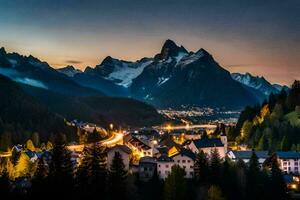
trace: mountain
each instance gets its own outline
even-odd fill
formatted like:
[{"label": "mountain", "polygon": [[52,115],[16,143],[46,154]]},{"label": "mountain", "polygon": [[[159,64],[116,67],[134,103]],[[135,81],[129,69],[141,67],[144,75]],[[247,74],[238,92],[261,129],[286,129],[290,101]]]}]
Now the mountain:
[{"label": "mountain", "polygon": [[70,79],[67,75],[59,72],[51,67],[48,63],[40,61],[40,60],[32,56],[23,56],[16,53],[7,53],[4,48],[0,48],[0,73],[8,77],[17,82],[29,85],[46,89],[64,94],[76,96],[105,95],[101,91],[86,87],[79,84]]},{"label": "mountain", "polygon": [[43,104],[48,106],[50,110],[60,115],[69,120],[76,119],[93,123],[96,123],[105,127],[110,123],[113,123],[119,126],[128,127],[126,126],[139,127],[155,125],[160,124],[166,120],[163,116],[158,113],[155,108],[142,102],[133,99],[101,96],[91,96],[79,97],[69,96],[43,89],[22,84],[21,87],[27,93],[33,96]]},{"label": "mountain", "polygon": [[145,101],[158,107],[180,107],[183,105],[208,106],[217,107],[238,108],[258,102],[258,98],[246,89],[239,83],[233,80],[229,72],[221,67],[206,50],[201,49],[196,52],[189,52],[183,47],[177,46],[173,41],[167,40],[164,44],[160,53],[155,56],[153,62],[149,64],[137,78],[133,79],[132,83],[130,87],[131,95],[137,99]]},{"label": "mountain", "polygon": [[144,58],[138,61],[134,62],[130,62],[116,59],[108,56],[98,65],[94,68],[88,67],[85,69],[84,73],[77,74],[72,78],[75,82],[84,86],[89,87],[104,92],[105,95],[111,96],[128,97],[130,96],[130,92],[129,88],[132,84],[132,80],[139,76],[142,72],[149,64],[153,62],[152,59]]},{"label": "mountain", "polygon": [[282,85],[277,84],[273,84],[273,87],[277,89],[279,91],[286,90],[284,91],[289,91],[289,87],[285,85],[282,86]]},{"label": "mountain", "polygon": [[[32,56],[23,56],[16,53],[7,53],[4,48],[0,48],[0,74],[5,76],[18,83],[24,93],[36,100],[40,104],[51,111],[71,120],[76,118],[85,121],[98,123],[104,125],[111,122],[115,122],[121,125],[128,126],[145,126],[159,123],[164,119],[153,107],[137,100],[126,98],[105,97],[106,93],[113,97],[115,93],[126,97],[126,89],[116,84],[93,72],[80,72],[73,67],[69,66],[58,70],[54,69],[45,62],[43,62]],[[73,76],[69,76],[64,73],[72,72]],[[97,87],[103,88],[103,92]]]},{"label": "mountain", "polygon": [[244,74],[236,73],[232,73],[231,75],[233,79],[249,87],[253,88],[258,91],[259,91],[265,95],[267,98],[271,93],[276,94],[280,92],[284,86],[281,86],[277,84],[273,85],[264,78],[265,77],[254,76],[249,73]]},{"label": "mountain", "polygon": [[66,75],[69,77],[73,77],[77,74],[80,73],[82,73],[82,71],[78,69],[75,69],[74,66],[68,66],[61,68],[57,69],[57,71]]},{"label": "mountain", "polygon": [[[209,53],[205,49],[200,49],[196,52],[190,52],[182,46],[178,46],[173,40],[166,40],[162,46],[161,51],[152,57],[142,59],[135,61],[127,61],[121,60],[107,56],[100,64],[93,67],[88,67],[82,72],[71,66],[55,70],[46,63],[39,60],[31,56],[25,57],[15,53],[10,54],[6,53],[4,49],[0,50],[0,73],[5,74],[16,81],[49,90],[56,93],[64,94],[74,96],[97,96],[130,97],[147,103],[153,105],[158,108],[182,108],[183,106],[212,107],[236,109],[261,102],[272,89],[277,91],[276,86],[268,85],[269,88],[262,87],[258,90],[257,85],[249,85],[233,80],[230,73],[219,65]],[[265,80],[261,80],[265,84],[269,83]]]}]

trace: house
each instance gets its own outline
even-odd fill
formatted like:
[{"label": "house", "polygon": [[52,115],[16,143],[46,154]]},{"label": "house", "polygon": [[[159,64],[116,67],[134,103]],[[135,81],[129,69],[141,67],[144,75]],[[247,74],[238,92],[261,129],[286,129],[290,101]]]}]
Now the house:
[{"label": "house", "polygon": [[147,157],[142,157],[139,162],[139,170],[138,168],[139,176],[140,180],[147,181],[152,178],[154,174],[157,169],[157,160],[156,158],[145,156]]},{"label": "house", "polygon": [[[227,155],[230,159],[234,161],[243,160],[246,164],[249,163],[250,159],[252,155],[252,151],[229,151],[227,154]],[[258,157],[258,161],[261,168],[262,168],[262,166],[265,161],[269,156],[267,151],[255,151],[256,156]]]},{"label": "house", "polygon": [[212,151],[215,149],[218,151],[221,158],[225,158],[225,156],[227,152],[227,139],[226,135],[221,135],[221,137],[219,138],[207,138],[195,140],[187,141],[184,144],[185,148],[187,148],[191,150],[191,151],[195,153],[200,153],[198,152],[202,151],[208,155],[209,158],[210,156]]},{"label": "house", "polygon": [[158,174],[160,178],[164,179],[168,176],[171,171],[172,166],[177,165],[185,170],[186,174],[185,178],[193,178],[194,174],[194,165],[196,156],[195,155],[191,150],[182,148],[180,150],[170,156],[164,155],[160,156],[157,160],[157,168]]},{"label": "house", "polygon": [[125,145],[126,145],[132,150],[134,154],[139,155],[139,157],[144,157],[146,156],[153,157],[157,152],[158,154],[158,150],[154,147],[154,144],[148,144],[140,139],[139,139],[131,134],[128,134],[124,136],[123,140]]},{"label": "house", "polygon": [[174,160],[166,155],[164,155],[160,156],[157,160],[157,170],[158,174],[161,179],[165,179],[171,172],[171,169],[174,164]]},{"label": "house", "polygon": [[193,178],[194,174],[194,165],[196,156],[195,155],[191,150],[187,149],[181,149],[180,152],[179,152],[171,157],[173,159],[174,163],[174,164],[178,165],[185,170],[186,174],[185,178]]},{"label": "house", "polygon": [[290,151],[286,152],[276,152],[281,170],[286,173],[299,174],[300,171],[299,170],[300,164],[299,166],[300,156],[300,152]]},{"label": "house", "polygon": [[126,170],[130,170],[129,169],[130,160],[132,152],[130,148],[125,145],[116,145],[113,147],[108,149],[107,152],[107,166],[109,169],[111,165],[116,152],[120,153],[121,156],[123,160],[124,165]]}]

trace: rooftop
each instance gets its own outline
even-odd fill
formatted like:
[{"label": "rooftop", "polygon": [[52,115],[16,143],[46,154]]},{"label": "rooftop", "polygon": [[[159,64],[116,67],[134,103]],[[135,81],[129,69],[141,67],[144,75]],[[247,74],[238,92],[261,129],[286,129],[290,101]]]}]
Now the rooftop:
[{"label": "rooftop", "polygon": [[186,156],[194,160],[195,160],[196,156],[191,150],[182,148],[177,154],[175,154],[172,156],[170,157],[174,157],[178,155]]},{"label": "rooftop", "polygon": [[214,147],[222,147],[224,146],[220,139],[218,138],[209,138],[205,139],[201,139],[191,141],[194,142],[195,146],[198,148]]},{"label": "rooftop", "polygon": [[[252,155],[252,151],[232,151],[232,152],[236,158],[237,159],[250,159]],[[259,158],[267,158],[269,157],[268,152],[269,151],[255,151],[256,156]]]},{"label": "rooftop", "polygon": [[279,151],[281,152],[276,152],[276,153],[279,159],[280,158],[287,159],[291,158],[292,159],[296,158],[300,158],[300,152],[292,151],[285,151],[287,152]]}]

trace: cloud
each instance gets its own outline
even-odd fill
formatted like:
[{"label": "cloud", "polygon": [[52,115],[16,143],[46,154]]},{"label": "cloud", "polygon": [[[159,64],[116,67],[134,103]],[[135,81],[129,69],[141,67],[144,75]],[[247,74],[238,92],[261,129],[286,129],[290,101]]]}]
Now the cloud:
[{"label": "cloud", "polygon": [[14,81],[25,84],[30,85],[36,87],[42,88],[44,89],[48,89],[47,86],[46,86],[40,81],[28,78],[24,77],[26,78],[15,78]]},{"label": "cloud", "polygon": [[83,61],[75,60],[66,60],[65,62],[68,64],[81,64],[82,62]]},{"label": "cloud", "polygon": [[21,77],[20,73],[13,69],[4,68],[0,68],[0,74],[1,74],[8,77],[14,81],[17,82],[32,86],[41,88],[46,89],[48,89],[46,85],[40,81],[26,77]]},{"label": "cloud", "polygon": [[240,68],[252,66],[257,66],[254,64],[233,64],[229,65],[226,65],[226,67],[233,68]]}]

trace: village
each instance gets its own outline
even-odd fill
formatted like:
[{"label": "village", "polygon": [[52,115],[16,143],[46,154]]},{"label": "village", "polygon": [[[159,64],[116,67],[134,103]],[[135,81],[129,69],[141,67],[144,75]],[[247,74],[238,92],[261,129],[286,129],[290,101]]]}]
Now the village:
[{"label": "village", "polygon": [[[156,172],[160,179],[166,179],[171,172],[172,166],[176,165],[185,170],[185,178],[192,179],[195,173],[195,161],[198,153],[204,152],[208,160],[211,158],[213,152],[217,152],[221,160],[229,159],[233,162],[243,161],[247,166],[254,152],[257,157],[260,169],[263,170],[264,164],[272,155],[267,151],[255,151],[243,146],[232,145],[228,140],[226,134],[222,133],[216,137],[211,135],[217,126],[211,125],[183,126],[173,127],[170,125],[163,127],[147,128],[143,128],[136,130],[117,130],[111,131],[111,136],[107,139],[97,142],[104,147],[107,154],[107,168],[111,167],[116,151],[121,155],[125,168],[130,174],[138,174],[140,181],[147,181],[151,179]],[[285,181],[287,186],[290,190],[297,190],[300,183],[300,152],[292,151],[278,151],[276,153],[280,169],[284,174]],[[51,159],[49,152],[51,145],[47,144],[44,150],[38,151],[21,145],[17,145],[12,148],[12,152],[19,153],[30,162],[35,163],[42,155],[48,159]],[[70,144],[67,147],[71,153],[71,159],[75,167],[80,166],[83,149],[89,144]],[[70,124],[79,128],[91,134],[95,131],[101,131],[107,133],[105,129],[90,123],[79,123],[75,121]],[[1,157],[8,157],[12,156],[10,153],[1,154]],[[26,166],[22,165],[18,170],[21,176],[22,170]],[[110,130],[115,129],[111,123]]]}]

